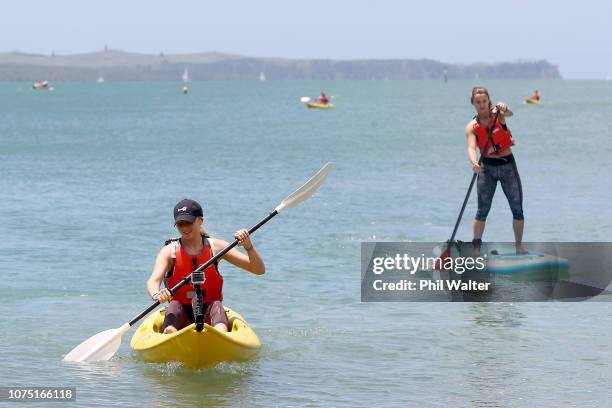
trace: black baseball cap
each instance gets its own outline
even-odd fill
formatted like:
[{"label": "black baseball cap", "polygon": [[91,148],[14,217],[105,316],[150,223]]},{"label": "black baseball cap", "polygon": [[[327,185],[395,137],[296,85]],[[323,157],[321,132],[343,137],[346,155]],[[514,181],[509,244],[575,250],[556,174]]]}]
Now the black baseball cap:
[{"label": "black baseball cap", "polygon": [[199,203],[193,200],[189,199],[183,199],[176,204],[174,208],[174,216],[175,224],[180,221],[185,221],[193,223],[197,217],[203,217],[203,212],[202,208]]}]

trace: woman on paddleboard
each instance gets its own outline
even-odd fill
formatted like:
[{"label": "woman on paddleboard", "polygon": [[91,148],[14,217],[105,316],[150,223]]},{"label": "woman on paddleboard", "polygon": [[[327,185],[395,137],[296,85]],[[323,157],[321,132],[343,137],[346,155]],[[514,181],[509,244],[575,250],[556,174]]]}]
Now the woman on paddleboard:
[{"label": "woman on paddleboard", "polygon": [[[172,295],[168,289],[179,283],[182,279],[229,245],[226,241],[210,237],[203,226],[204,221],[202,207],[195,200],[183,199],[174,208],[175,226],[180,234],[180,238],[168,241],[157,255],[151,276],[147,282],[147,290],[153,299],[161,303],[169,302],[162,327],[163,333],[171,333],[181,329],[194,322],[194,312],[192,301],[195,297],[194,285],[188,283]],[[223,278],[219,272],[217,261],[204,270],[205,281],[201,285],[203,300],[204,322],[222,331],[228,331],[228,321],[222,302],[222,294]],[[252,243],[247,229],[237,230],[234,236],[245,250],[245,254],[233,248],[220,258],[225,260],[238,267],[257,275],[265,274],[265,265]],[[163,281],[166,288],[160,289]]]},{"label": "woman on paddleboard", "polygon": [[[506,118],[513,115],[507,104],[500,102],[495,106],[499,111],[497,122],[493,124],[494,117],[491,100],[488,91],[485,87],[473,87],[470,101],[476,110],[476,115],[467,125],[465,130],[467,139],[469,157],[474,171],[478,173],[477,189],[478,201],[478,207],[473,226],[473,242],[475,250],[479,251],[481,244],[487,216],[489,212],[498,181],[508,201],[513,217],[513,228],[517,253],[527,253],[522,244],[524,221],[522,202],[523,198],[521,181],[511,147],[513,142],[511,133],[506,124]],[[488,135],[490,126],[494,126],[491,140],[486,147]],[[482,163],[478,164],[478,150],[483,157]]]}]

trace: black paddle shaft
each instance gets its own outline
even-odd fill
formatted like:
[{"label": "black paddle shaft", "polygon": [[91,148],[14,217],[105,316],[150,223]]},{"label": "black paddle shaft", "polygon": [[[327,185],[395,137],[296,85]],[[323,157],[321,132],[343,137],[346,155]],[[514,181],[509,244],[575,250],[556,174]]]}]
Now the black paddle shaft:
[{"label": "black paddle shaft", "polygon": [[[465,197],[458,217],[453,230],[451,237],[448,242],[447,251],[450,250],[450,246],[454,240],[463,215],[469,198],[474,184],[479,173],[474,172],[467,193]],[[490,126],[487,139],[481,153],[478,163],[480,165],[484,158],[488,147],[492,139],[492,135],[498,119],[501,109],[497,108],[493,121]]]},{"label": "black paddle shaft", "polygon": [[[202,271],[219,259],[238,244],[238,240],[235,240],[210,259],[192,272],[198,272]],[[161,302],[156,301],[152,304],[140,314],[133,318],[128,324],[132,326],[137,322],[156,308]],[[252,234],[271,219],[278,214],[278,211],[274,210],[248,231],[250,236]],[[169,290],[173,294],[185,285],[189,283],[191,279],[191,273],[182,279],[183,280]]]}]

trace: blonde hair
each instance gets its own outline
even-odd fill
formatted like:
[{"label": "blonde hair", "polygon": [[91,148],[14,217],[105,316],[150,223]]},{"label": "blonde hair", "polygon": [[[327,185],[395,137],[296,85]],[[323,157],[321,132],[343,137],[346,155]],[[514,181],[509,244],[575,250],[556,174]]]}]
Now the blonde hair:
[{"label": "blonde hair", "polygon": [[471,104],[472,104],[474,103],[474,99],[476,95],[486,95],[489,100],[489,108],[490,112],[492,109],[492,105],[490,96],[488,91],[486,87],[482,86],[475,86],[472,90],[470,100]]}]

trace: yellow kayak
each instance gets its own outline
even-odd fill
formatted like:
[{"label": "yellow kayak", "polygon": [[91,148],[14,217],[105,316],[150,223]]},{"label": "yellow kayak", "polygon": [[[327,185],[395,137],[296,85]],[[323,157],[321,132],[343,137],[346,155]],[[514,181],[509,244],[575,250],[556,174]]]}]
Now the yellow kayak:
[{"label": "yellow kayak", "polygon": [[307,105],[305,106],[309,108],[328,109],[333,108],[336,106],[333,104],[324,104],[318,103],[311,102],[304,104]]},{"label": "yellow kayak", "polygon": [[540,101],[535,99],[530,98],[526,98],[525,101],[526,104],[540,104]]},{"label": "yellow kayak", "polygon": [[225,361],[246,361],[257,354],[261,344],[257,336],[240,314],[226,307],[225,309],[231,328],[231,332],[221,332],[206,323],[202,332],[195,331],[195,323],[171,334],[159,333],[166,313],[166,308],[159,309],[146,319],[138,328],[131,340],[130,345],[136,354],[145,361],[158,363],[176,361],[187,367],[194,368],[210,367]]}]

